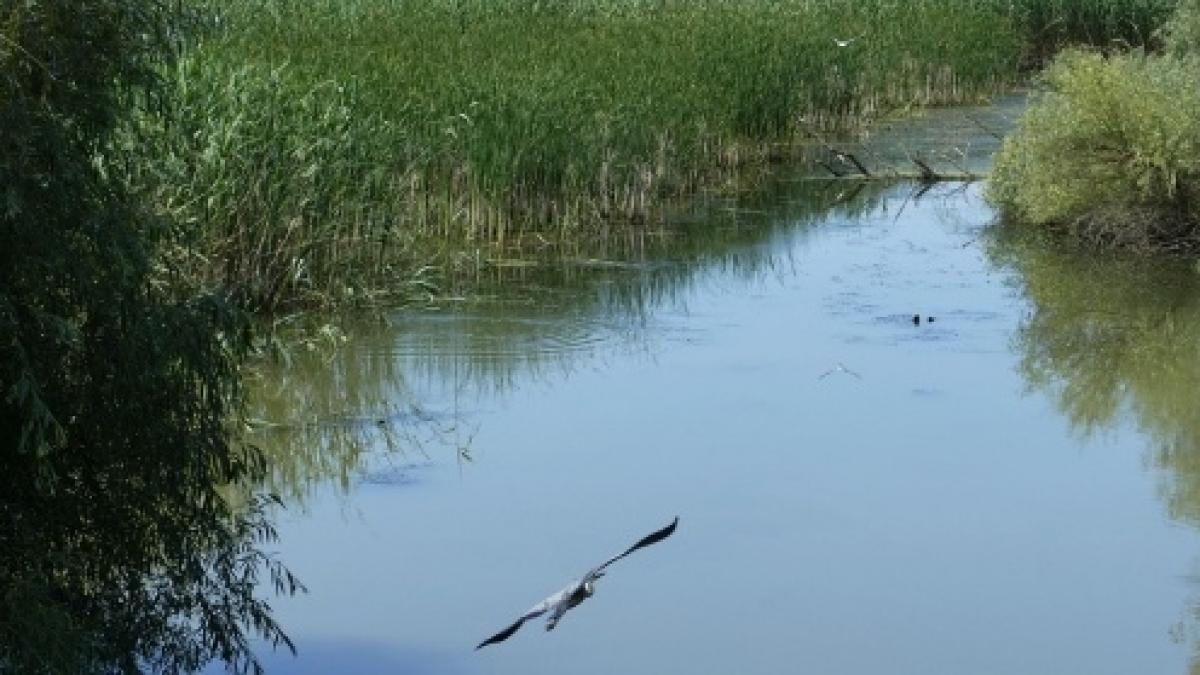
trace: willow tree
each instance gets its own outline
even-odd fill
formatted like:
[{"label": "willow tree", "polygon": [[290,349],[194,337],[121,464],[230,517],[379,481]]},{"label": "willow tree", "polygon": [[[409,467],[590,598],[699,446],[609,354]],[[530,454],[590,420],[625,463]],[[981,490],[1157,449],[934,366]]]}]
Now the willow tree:
[{"label": "willow tree", "polygon": [[117,148],[116,133],[134,112],[157,109],[154,73],[169,59],[180,23],[164,0],[0,0],[0,673],[188,672],[217,657],[238,671],[259,670],[249,646],[255,636],[290,645],[258,593],[262,574],[287,591],[297,586],[285,569],[260,551],[261,542],[274,536],[261,504],[232,508],[221,495],[225,484],[252,480],[262,467],[255,450],[240,446],[233,434],[241,407],[237,373],[249,339],[247,323],[216,293],[203,292],[158,263],[160,247],[172,245],[175,226],[150,217],[133,199],[121,166],[138,159]]}]

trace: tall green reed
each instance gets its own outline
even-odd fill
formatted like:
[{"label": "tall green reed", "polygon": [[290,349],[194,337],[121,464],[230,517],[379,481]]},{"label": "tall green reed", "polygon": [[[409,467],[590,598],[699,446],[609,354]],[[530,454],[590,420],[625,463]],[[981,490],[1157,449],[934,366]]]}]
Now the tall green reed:
[{"label": "tall green reed", "polygon": [[205,34],[188,48],[174,80],[179,93],[168,125],[139,131],[149,158],[137,182],[153,190],[153,200],[194,225],[206,258],[191,261],[197,272],[241,290],[249,304],[265,309],[296,303],[337,302],[412,281],[412,270],[470,268],[495,250],[563,237],[587,238],[623,224],[659,218],[664,206],[769,158],[796,151],[810,132],[845,128],[897,108],[976,101],[1014,81],[1023,43],[1016,10],[1033,4],[992,0],[696,0],[303,0],[209,0]]},{"label": "tall green reed", "polygon": [[1160,41],[1158,31],[1171,16],[1179,0],[989,0],[1012,17],[1026,42],[1025,60],[1028,65],[1040,65],[1064,47],[1071,46],[1086,46],[1121,49],[1129,47],[1157,47]]}]

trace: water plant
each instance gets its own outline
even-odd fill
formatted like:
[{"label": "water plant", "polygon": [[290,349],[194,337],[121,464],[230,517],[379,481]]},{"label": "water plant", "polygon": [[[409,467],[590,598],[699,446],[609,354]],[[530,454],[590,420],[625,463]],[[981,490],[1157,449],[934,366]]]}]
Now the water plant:
[{"label": "water plant", "polygon": [[177,68],[166,74],[176,91],[168,121],[131,127],[128,142],[147,156],[131,170],[150,201],[190,228],[194,238],[171,262],[212,284],[235,289],[245,305],[267,312],[298,305],[332,304],[427,287],[432,276],[476,269],[496,252],[566,239],[604,236],[616,229],[663,219],[672,206],[705,188],[728,188],[773,162],[802,153],[809,133],[847,129],[897,109],[975,101],[1012,84],[1023,60],[1070,42],[1142,43],[1162,20],[1172,0],[780,0],[773,2],[718,0],[433,0],[425,3],[402,0],[207,0],[197,11],[197,30]]},{"label": "water plant", "polygon": [[196,256],[180,255],[174,263],[240,292],[248,306],[264,309],[359,298],[373,289],[405,287],[415,270],[478,264],[462,251],[501,249],[544,239],[591,236],[621,225],[659,219],[666,205],[751,167],[798,151],[808,130],[841,128],[896,108],[976,100],[1012,82],[1021,41],[1001,12],[987,2],[799,0],[769,3],[708,1],[691,3],[588,0],[557,2],[442,0],[424,3],[377,0],[281,2],[212,0],[207,29],[168,75],[178,93],[168,123],[133,128],[129,141],[148,155],[133,178],[162,209],[194,228]]},{"label": "water plant", "polygon": [[1011,0],[1005,2],[999,0],[994,3],[1015,21],[1024,39],[1026,64],[1040,66],[1063,48],[1071,46],[1089,46],[1097,48],[1122,50],[1132,47],[1156,47],[1160,41],[1158,31],[1171,16],[1179,0]]}]

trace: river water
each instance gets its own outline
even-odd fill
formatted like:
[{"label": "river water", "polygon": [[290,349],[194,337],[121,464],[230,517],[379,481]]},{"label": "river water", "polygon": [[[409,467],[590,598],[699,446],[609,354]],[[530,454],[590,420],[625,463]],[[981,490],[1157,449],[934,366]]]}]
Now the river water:
[{"label": "river water", "polygon": [[[1200,274],[1183,264],[1074,256],[1027,236],[996,232],[979,184],[858,186],[789,178],[766,194],[715,202],[669,246],[625,245],[623,256],[509,268],[492,298],[405,311],[353,328],[341,350],[298,361],[265,388],[264,418],[307,418],[308,451],[281,458],[275,487],[287,496],[277,553],[306,584],[310,593],[275,601],[278,617],[298,645],[300,655],[264,652],[270,672],[296,673],[537,674],[1110,674],[1191,672],[1195,651],[1200,508]],[[678,515],[675,535],[614,564],[591,597],[548,634],[536,619],[502,644],[472,649],[534,603]],[[984,158],[995,144],[980,119],[1020,107],[1011,101],[997,108],[930,115],[875,146],[927,154],[926,142],[963,150],[950,132],[965,134]]]}]

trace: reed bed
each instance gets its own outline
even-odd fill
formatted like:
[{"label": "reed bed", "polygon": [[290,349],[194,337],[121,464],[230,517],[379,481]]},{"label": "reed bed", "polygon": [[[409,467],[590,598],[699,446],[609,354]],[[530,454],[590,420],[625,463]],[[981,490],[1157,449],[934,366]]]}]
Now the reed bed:
[{"label": "reed bed", "polygon": [[615,227],[664,218],[665,208],[698,190],[721,185],[755,167],[799,152],[808,133],[844,129],[898,108],[973,102],[1006,86],[1015,78],[1024,44],[1015,10],[1037,3],[994,0],[557,0],[210,0],[199,17],[203,28],[170,74],[176,91],[166,116],[148,118],[129,136],[150,158],[135,169],[134,182],[197,238],[171,263],[238,291],[248,306],[266,311],[297,304],[336,303],[430,283],[429,272],[476,268],[490,251],[565,238],[603,237]]},{"label": "reed bed", "polygon": [[1160,29],[1172,14],[1179,0],[994,0],[992,4],[1010,16],[1023,36],[1026,45],[1024,62],[1030,66],[1040,66],[1065,46],[1086,46],[1113,49],[1136,47],[1156,48],[1161,41]]}]

